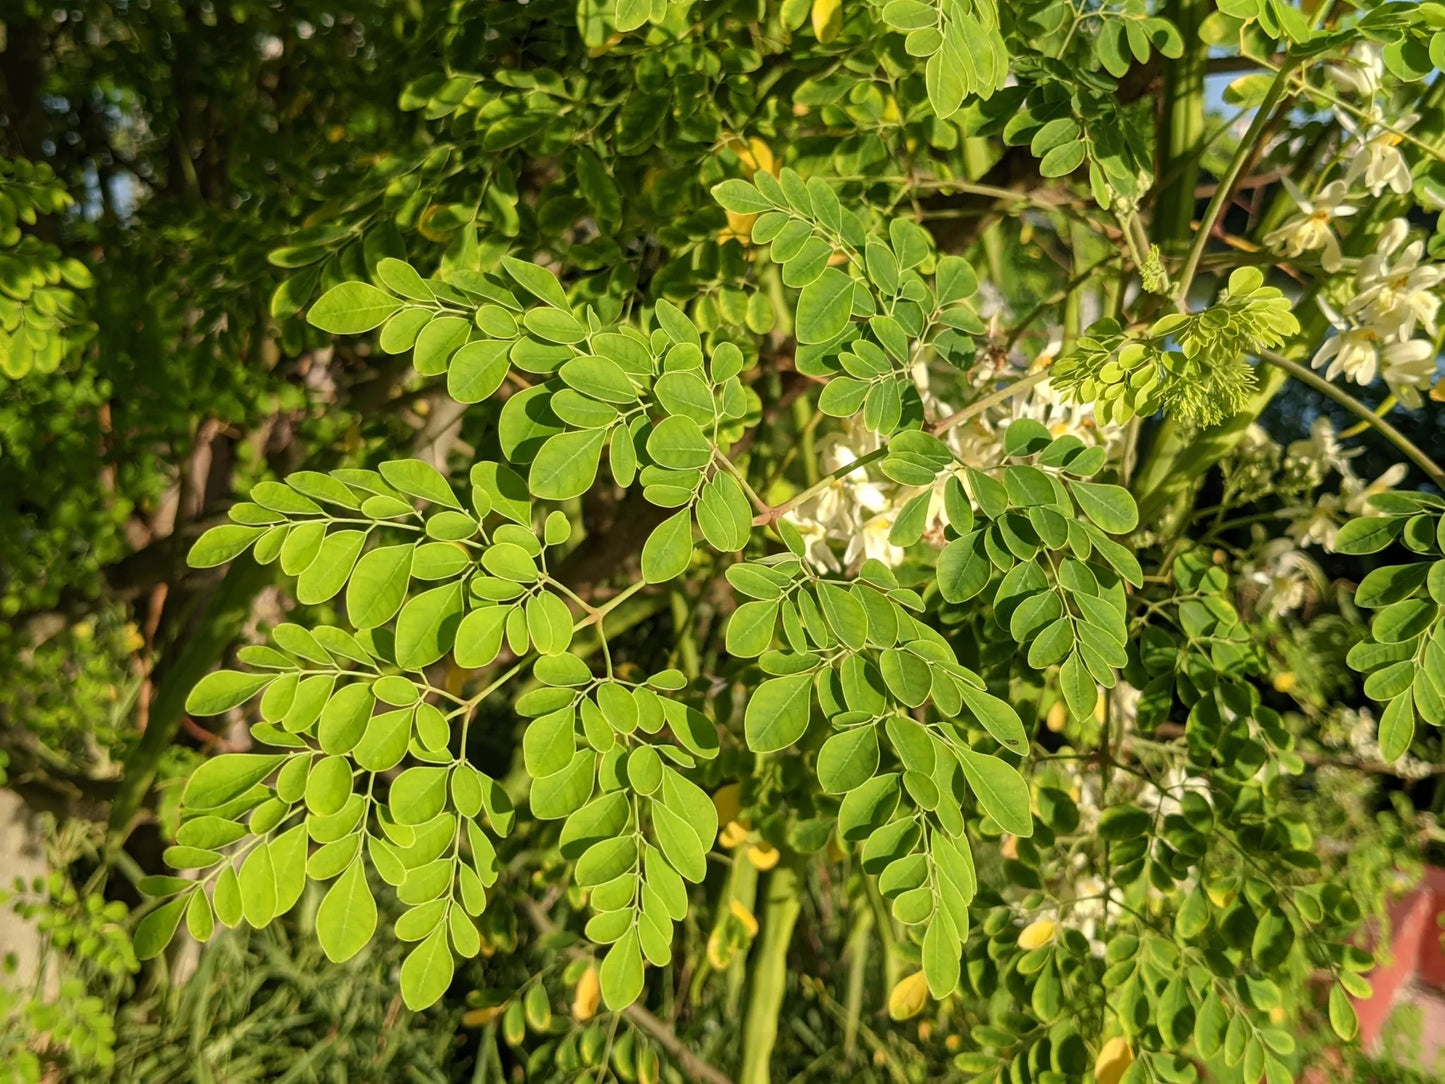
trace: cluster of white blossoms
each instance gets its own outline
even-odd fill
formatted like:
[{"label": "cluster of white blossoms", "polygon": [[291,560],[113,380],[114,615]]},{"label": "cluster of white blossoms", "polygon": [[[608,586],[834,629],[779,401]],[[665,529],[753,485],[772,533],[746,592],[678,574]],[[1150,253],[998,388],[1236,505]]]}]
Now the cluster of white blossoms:
[{"label": "cluster of white blossoms", "polygon": [[1319,494],[1313,505],[1305,504],[1285,509],[1284,514],[1293,520],[1286,532],[1298,546],[1320,545],[1331,553],[1341,525],[1348,519],[1377,514],[1368,504],[1368,498],[1391,489],[1407,477],[1408,469],[1404,463],[1394,464],[1372,481],[1366,481],[1356,474],[1351,463],[1358,450],[1347,451],[1341,446],[1330,422],[1322,417],[1313,424],[1310,439],[1292,442],[1286,451],[1285,470],[1305,477],[1309,484],[1318,485],[1332,472],[1338,472],[1340,479],[1338,491]]},{"label": "cluster of white blossoms", "polygon": [[[798,529],[806,544],[808,561],[821,571],[853,571],[870,558],[894,568],[903,562],[905,551],[888,540],[895,521],[917,489],[892,482],[871,464],[842,475],[817,495],[786,514],[785,518]],[[939,436],[956,455],[956,467],[994,468],[1004,457],[1003,433],[1015,419],[1029,418],[1043,423],[1055,436],[1070,432],[1089,444],[1103,444],[1113,453],[1122,447],[1123,430],[1117,426],[1096,424],[1091,407],[1067,403],[1044,381]],[[839,471],[883,446],[878,436],[865,428],[860,417],[848,420],[842,430],[829,433],[818,441],[819,470],[824,476]],[[935,480],[924,536],[940,544],[945,523],[943,495],[947,472]],[[927,373],[921,367],[913,374],[929,415],[936,418],[951,415],[952,407],[931,397]]]},{"label": "cluster of white blossoms", "polygon": [[[1392,395],[1411,410],[1419,407],[1437,372],[1436,315],[1441,301],[1437,291],[1445,279],[1445,267],[1423,263],[1424,241],[1407,242],[1409,227],[1405,219],[1395,219],[1385,228],[1374,253],[1359,261],[1347,302],[1337,309],[1321,300],[1320,307],[1336,330],[1313,357],[1314,368],[1327,367],[1326,378],[1333,380],[1342,375],[1362,386],[1382,377]],[[1299,212],[1265,237],[1265,242],[1288,259],[1319,250],[1322,268],[1333,274],[1346,266],[1336,231],[1338,221],[1356,214],[1361,199],[1412,190],[1411,170],[1401,146],[1419,115],[1391,113],[1388,93],[1382,93],[1385,69],[1381,47],[1368,43],[1355,48],[1346,62],[1327,69],[1337,88],[1362,100],[1359,108],[1338,100],[1335,114],[1350,140],[1341,153],[1347,164],[1344,177],[1330,181],[1308,197],[1286,178],[1284,183],[1298,205]]]},{"label": "cluster of white blossoms", "polygon": [[1419,239],[1404,244],[1410,229],[1405,219],[1395,219],[1385,228],[1374,253],[1361,260],[1354,278],[1352,297],[1340,312],[1321,300],[1319,304],[1338,332],[1320,347],[1312,362],[1316,369],[1327,366],[1326,377],[1332,380],[1342,375],[1358,384],[1369,385],[1380,375],[1393,395],[1412,410],[1422,406],[1421,391],[1431,386],[1437,370],[1436,319],[1441,301],[1437,291],[1445,279],[1445,266],[1421,263],[1425,243]]}]

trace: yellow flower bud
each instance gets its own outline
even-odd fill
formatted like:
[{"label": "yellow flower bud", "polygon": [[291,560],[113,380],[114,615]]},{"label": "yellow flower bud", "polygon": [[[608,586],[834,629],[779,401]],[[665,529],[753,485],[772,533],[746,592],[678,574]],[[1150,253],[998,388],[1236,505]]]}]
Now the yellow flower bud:
[{"label": "yellow flower bud", "polygon": [[921,1012],[927,1000],[927,983],[924,973],[920,970],[906,976],[895,985],[889,995],[888,1002],[888,1011],[891,1018],[896,1021],[906,1020]]},{"label": "yellow flower bud", "polygon": [[769,870],[776,866],[780,857],[779,852],[768,843],[760,843],[748,849],[747,856],[750,863],[757,869],[761,871]]},{"label": "yellow flower bud", "polygon": [[1061,699],[1056,701],[1049,709],[1046,716],[1046,726],[1052,732],[1057,733],[1062,732],[1067,722],[1067,708],[1065,702]]},{"label": "yellow flower bud", "polygon": [[728,822],[719,834],[718,844],[727,849],[732,849],[744,843],[750,835],[750,829],[739,821],[734,820]]},{"label": "yellow flower bud", "polygon": [[589,965],[579,980],[575,993],[572,1008],[573,1018],[580,1022],[589,1020],[596,1014],[600,997],[600,984],[598,972],[595,966]]},{"label": "yellow flower bud", "polygon": [[1055,936],[1056,926],[1054,922],[1044,919],[1033,921],[1020,932],[1017,941],[1018,947],[1027,951],[1043,947],[1051,942]]},{"label": "yellow flower bud", "polygon": [[474,1028],[483,1027],[491,1022],[505,1010],[506,1004],[473,1009],[464,1013],[461,1021],[463,1028]]},{"label": "yellow flower bud", "polygon": [[1133,1062],[1133,1053],[1126,1039],[1120,1035],[1108,1040],[1100,1050],[1094,1067],[1095,1084],[1118,1084]]},{"label": "yellow flower bud", "polygon": [[1297,679],[1294,673],[1290,671],[1284,671],[1274,675],[1272,682],[1275,691],[1282,693],[1288,693],[1295,687]]}]

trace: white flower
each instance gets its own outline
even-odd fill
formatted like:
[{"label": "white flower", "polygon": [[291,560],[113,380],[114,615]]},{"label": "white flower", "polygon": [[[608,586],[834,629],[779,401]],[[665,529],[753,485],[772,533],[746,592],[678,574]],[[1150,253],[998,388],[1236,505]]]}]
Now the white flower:
[{"label": "white flower", "polygon": [[1401,134],[1419,120],[1419,114],[1406,114],[1388,125],[1377,114],[1364,124],[1355,124],[1343,113],[1338,113],[1337,118],[1343,127],[1361,140],[1360,148],[1351,150],[1352,157],[1345,181],[1353,187],[1362,177],[1370,194],[1378,196],[1388,187],[1397,194],[1409,193],[1413,183],[1408,162],[1399,147],[1403,139]]},{"label": "white flower", "polygon": [[1437,371],[1436,351],[1430,340],[1414,339],[1391,344],[1384,349],[1382,359],[1382,376],[1390,390],[1408,409],[1419,409],[1424,403],[1419,390],[1429,388]]},{"label": "white flower", "polygon": [[849,541],[844,557],[845,564],[852,568],[868,559],[875,559],[890,567],[895,567],[903,562],[905,551],[889,542],[889,537],[893,524],[893,516],[889,514],[880,514],[872,517],[862,524]]},{"label": "white flower", "polygon": [[1259,589],[1258,605],[1276,617],[1300,608],[1307,601],[1321,596],[1327,585],[1327,580],[1318,565],[1286,538],[1271,540],[1264,546],[1256,561],[1246,566],[1243,572],[1245,582]]},{"label": "white flower", "polygon": [[1343,62],[1326,66],[1326,73],[1339,86],[1364,98],[1371,98],[1378,92],[1386,74],[1382,46],[1372,43],[1362,42],[1351,48]]},{"label": "white flower", "polygon": [[1331,227],[1333,219],[1354,215],[1358,209],[1344,201],[1348,193],[1345,182],[1337,180],[1324,187],[1313,200],[1307,199],[1287,178],[1285,184],[1299,205],[1300,213],[1266,236],[1265,243],[1278,247],[1287,258],[1294,258],[1307,251],[1322,250],[1321,263],[1326,272],[1338,270],[1342,263],[1340,247]]},{"label": "white flower", "polygon": [[1301,547],[1318,544],[1331,553],[1340,527],[1340,511],[1342,504],[1339,494],[1321,494],[1314,506],[1286,510],[1286,514],[1295,517],[1286,533]]},{"label": "white flower", "polygon": [[1408,234],[1408,225],[1404,219],[1395,219],[1389,224],[1378,242],[1375,252],[1362,260],[1356,275],[1356,296],[1345,308],[1346,315],[1355,316],[1372,325],[1382,334],[1407,339],[1413,334],[1417,321],[1431,336],[1436,333],[1436,317],[1441,301],[1434,291],[1445,281],[1445,267],[1419,263],[1424,251],[1424,241],[1417,240],[1407,245],[1397,260],[1390,260]]},{"label": "white flower", "polygon": [[1333,381],[1342,373],[1349,379],[1360,385],[1369,385],[1375,378],[1379,362],[1380,338],[1374,328],[1367,326],[1342,330],[1323,344],[1312,360],[1312,366],[1317,369],[1329,362],[1326,378]]},{"label": "white flower", "polygon": [[1291,442],[1286,451],[1287,459],[1305,464],[1311,476],[1320,481],[1333,470],[1351,477],[1350,459],[1361,454],[1363,449],[1345,449],[1338,440],[1332,422],[1326,417],[1319,417],[1313,422],[1308,440]]},{"label": "white flower", "polygon": [[1408,475],[1408,467],[1403,463],[1398,463],[1391,466],[1373,482],[1365,484],[1359,479],[1352,476],[1346,479],[1342,492],[1345,512],[1352,517],[1376,514],[1367,504],[1368,498],[1390,490]]}]

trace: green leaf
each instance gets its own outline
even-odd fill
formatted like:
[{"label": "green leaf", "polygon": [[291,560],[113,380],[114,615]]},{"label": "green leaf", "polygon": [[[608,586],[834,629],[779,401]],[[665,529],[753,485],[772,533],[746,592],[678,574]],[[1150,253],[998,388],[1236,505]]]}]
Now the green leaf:
[{"label": "green leaf", "polygon": [[276,675],[268,673],[245,673],[227,670],[218,670],[207,674],[193,687],[186,700],[185,709],[189,714],[206,716],[220,714],[246,702],[275,679]]},{"label": "green leaf", "polygon": [[957,747],[956,752],[970,788],[975,794],[983,810],[1006,831],[1021,837],[1031,837],[1033,829],[1028,786],[1018,771],[997,758],[973,752],[965,747]]},{"label": "green leaf", "polygon": [[966,683],[960,681],[959,690],[970,711],[998,742],[1014,752],[1021,752],[1026,748],[1027,736],[1017,712],[1005,701],[972,687]]},{"label": "green leaf", "polygon": [[1137,506],[1128,491],[1121,486],[1070,480],[1069,485],[1075,499],[1086,516],[1101,529],[1111,534],[1124,534],[1135,529],[1138,522]]},{"label": "green leaf", "polygon": [[602,448],[608,433],[606,428],[563,433],[549,437],[542,445],[532,465],[529,477],[529,486],[535,496],[551,500],[567,500],[585,493],[595,481]]},{"label": "green leaf", "polygon": [[136,956],[143,960],[154,958],[164,950],[173,938],[183,914],[189,902],[189,896],[180,896],[156,908],[145,915],[137,926],[133,942]]},{"label": "green leaf", "polygon": [[642,576],[648,584],[665,582],[682,574],[690,562],[693,544],[690,508],[684,508],[666,519],[653,530],[644,544],[641,559]]},{"label": "green leaf", "polygon": [[1352,1041],[1358,1033],[1358,1017],[1348,995],[1339,985],[1333,985],[1330,990],[1328,1009],[1330,1024],[1335,1033],[1346,1042]]},{"label": "green leaf", "polygon": [[749,748],[758,753],[775,752],[791,746],[801,738],[809,723],[813,678],[811,672],[774,678],[761,683],[749,699],[745,714],[745,736]]},{"label": "green leaf", "polygon": [[950,995],[957,989],[961,975],[962,946],[954,929],[952,920],[946,914],[938,913],[930,923],[925,933],[922,946],[922,964],[930,994],[940,1000]]},{"label": "green leaf", "polygon": [[417,825],[427,823],[446,807],[448,792],[448,771],[445,767],[421,765],[406,769],[392,782],[388,799],[390,813],[397,823],[403,825]]},{"label": "green leaf", "polygon": [[595,780],[596,754],[587,747],[577,752],[568,766],[557,773],[532,780],[530,800],[531,812],[540,819],[561,819],[582,807],[592,795]]},{"label": "green leaf", "polygon": [[669,864],[688,880],[700,884],[706,877],[706,852],[692,826],[685,819],[666,804],[654,802],[652,806],[653,829],[659,845]]},{"label": "green leaf", "polygon": [[1345,523],[1337,534],[1334,547],[1337,553],[1352,555],[1362,555],[1377,552],[1389,544],[1402,531],[1405,519],[1396,517],[1371,517],[1355,518]]},{"label": "green leaf", "polygon": [[911,652],[897,649],[887,649],[880,656],[880,669],[888,689],[903,703],[909,707],[919,707],[927,700],[932,686],[932,672],[924,660]]},{"label": "green leaf", "polygon": [[946,306],[965,299],[975,294],[978,288],[978,279],[971,264],[964,258],[952,254],[939,257],[935,273],[935,278],[939,304]]},{"label": "green leaf", "polygon": [[711,188],[712,197],[725,209],[741,215],[762,213],[774,209],[773,203],[764,196],[752,184],[740,179],[727,179]]},{"label": "green leaf", "polygon": [[257,929],[264,928],[276,915],[277,897],[276,878],[270,850],[268,846],[257,846],[248,855],[239,871],[239,882],[244,916],[248,924]]},{"label": "green leaf", "polygon": [[508,353],[510,343],[506,341],[479,340],[464,344],[453,354],[447,372],[447,389],[450,396],[460,403],[469,404],[485,401],[500,388],[510,368]]},{"label": "green leaf", "polygon": [[772,642],[779,609],[779,600],[773,599],[746,602],[739,606],[729,618],[725,640],[727,653],[737,658],[754,658],[766,651]]},{"label": "green leaf", "polygon": [[351,573],[365,543],[366,533],[358,530],[342,530],[328,534],[317,557],[298,578],[296,588],[296,600],[305,605],[316,605],[329,600],[339,592]]},{"label": "green leaf", "polygon": [[446,478],[433,465],[418,459],[408,459],[383,462],[378,467],[379,473],[391,486],[405,494],[458,510],[462,508]]},{"label": "green leaf", "polygon": [[396,626],[395,655],[398,664],[407,669],[420,669],[434,662],[450,650],[464,611],[464,590],[461,582],[453,582],[424,592],[412,598],[402,610]]},{"label": "green leaf", "polygon": [[565,293],[555,275],[548,270],[510,256],[502,257],[503,266],[509,275],[521,286],[540,300],[553,307],[570,313],[570,308]]},{"label": "green leaf", "polygon": [[818,344],[828,342],[843,332],[851,318],[855,283],[848,275],[836,268],[829,267],[819,277],[803,289],[798,301],[796,313],[796,335],[801,344]]},{"label": "green leaf", "polygon": [[688,416],[672,415],[665,418],[653,427],[647,441],[647,452],[657,464],[664,467],[681,470],[696,470],[705,467],[712,458],[712,446],[697,422]]},{"label": "green leaf", "polygon": [[1397,696],[1388,703],[1380,719],[1378,738],[1382,759],[1389,763],[1397,760],[1407,752],[1413,740],[1415,727],[1415,714],[1411,695],[1407,692]]},{"label": "green leaf", "polygon": [[447,940],[447,926],[439,925],[408,954],[400,969],[400,987],[403,1000],[407,1007],[414,1012],[430,1007],[440,999],[452,982],[455,964],[453,955]]},{"label": "green leaf", "polygon": [[309,322],[324,331],[334,334],[359,334],[376,328],[404,304],[401,300],[382,290],[364,282],[344,282],[330,289],[312,306],[308,314]]},{"label": "green leaf", "polygon": [[191,776],[182,795],[182,804],[190,809],[202,810],[219,808],[243,794],[265,778],[286,759],[283,755],[274,755],[231,753],[215,757],[201,764]]},{"label": "green leaf", "polygon": [[318,908],[315,921],[317,938],[328,959],[335,963],[342,963],[352,958],[370,941],[377,925],[377,907],[366,878],[364,862],[358,859],[351,863],[327,892]]},{"label": "green leaf", "polygon": [[363,630],[378,627],[394,617],[405,599],[411,573],[414,544],[407,544],[379,547],[364,554],[357,563],[347,586],[346,599],[347,614],[356,629]]},{"label": "green leaf", "polygon": [[1212,989],[1199,1008],[1194,1025],[1194,1039],[1201,1055],[1207,1059],[1213,1059],[1222,1049],[1229,1020],[1229,1014],[1218,995]]},{"label": "green leaf", "polygon": [[644,970],[638,935],[635,928],[629,928],[610,948],[599,970],[600,984],[603,998],[609,1010],[619,1012],[633,1003],[642,992],[644,980]]},{"label": "green leaf", "polygon": [[235,524],[223,524],[209,529],[198,539],[188,554],[187,560],[190,566],[196,568],[208,568],[221,565],[244,553],[268,528]]},{"label": "green leaf", "polygon": [[1274,910],[1263,915],[1255,929],[1251,950],[1254,961],[1265,971],[1271,971],[1282,965],[1289,954],[1294,942],[1295,936],[1293,927],[1282,911]]},{"label": "green leaf", "polygon": [[817,774],[819,782],[826,793],[841,794],[854,790],[874,776],[879,764],[879,749],[875,725],[867,724],[834,735],[827,739],[818,753]]},{"label": "green leaf", "polygon": [[1059,677],[1060,687],[1070,712],[1075,719],[1082,720],[1092,717],[1098,700],[1098,689],[1094,679],[1077,650],[1071,652],[1061,667]]}]

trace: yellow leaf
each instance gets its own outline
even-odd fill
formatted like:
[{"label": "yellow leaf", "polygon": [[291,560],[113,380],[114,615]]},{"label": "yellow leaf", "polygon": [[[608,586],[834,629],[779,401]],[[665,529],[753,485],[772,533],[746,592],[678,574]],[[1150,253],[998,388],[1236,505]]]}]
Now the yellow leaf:
[{"label": "yellow leaf", "polygon": [[751,229],[757,218],[757,214],[740,214],[730,211],[725,211],[728,224],[726,228],[719,232],[719,243],[725,243],[729,240],[736,240],[746,246],[750,241]]},{"label": "yellow leaf", "polygon": [[769,870],[776,866],[780,857],[779,852],[769,844],[761,843],[748,849],[747,856],[750,863],[757,869],[761,871]]},{"label": "yellow leaf", "polygon": [[755,916],[739,900],[735,898],[730,900],[730,912],[744,927],[749,937],[755,937],[759,929],[759,925]]},{"label": "yellow leaf", "polygon": [[503,1012],[507,1008],[505,1004],[468,1010],[463,1016],[461,1022],[462,1026],[466,1028],[484,1027]]},{"label": "yellow leaf", "polygon": [[811,12],[812,26],[818,41],[825,44],[835,40],[841,32],[843,20],[842,0],[813,0]]},{"label": "yellow leaf", "polygon": [[1049,920],[1041,919],[1035,921],[1024,928],[1020,933],[1017,940],[1018,947],[1026,951],[1030,951],[1045,946],[1053,940],[1056,930],[1055,923]]},{"label": "yellow leaf", "polygon": [[572,1008],[572,1014],[577,1021],[584,1022],[591,1019],[597,1011],[600,997],[600,984],[598,972],[594,965],[589,965],[579,980],[575,993]]},{"label": "yellow leaf", "polygon": [[1100,1050],[1094,1067],[1095,1084],[1118,1084],[1133,1062],[1133,1054],[1126,1039],[1120,1035],[1108,1040]]},{"label": "yellow leaf", "polygon": [[712,796],[713,803],[717,812],[719,824],[726,825],[733,821],[737,820],[740,810],[741,785],[737,783],[732,783],[719,788]]},{"label": "yellow leaf", "polygon": [[888,1000],[888,1011],[891,1018],[896,1021],[906,1020],[921,1012],[927,1000],[927,983],[924,974],[921,970],[902,978],[890,992]]}]

